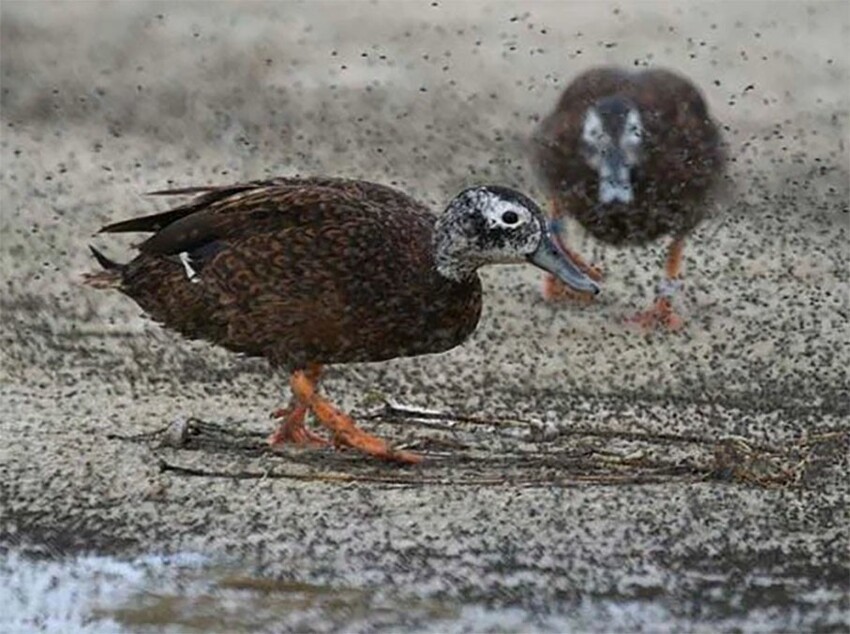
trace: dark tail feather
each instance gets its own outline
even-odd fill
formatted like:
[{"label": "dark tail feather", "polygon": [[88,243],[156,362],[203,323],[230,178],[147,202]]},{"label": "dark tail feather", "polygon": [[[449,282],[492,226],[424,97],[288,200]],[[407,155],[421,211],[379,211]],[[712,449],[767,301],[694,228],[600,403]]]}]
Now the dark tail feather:
[{"label": "dark tail feather", "polygon": [[250,188],[247,184],[228,187],[197,187],[150,192],[146,195],[158,196],[175,195],[190,195],[197,194],[196,198],[183,205],[163,212],[118,222],[110,224],[100,229],[100,233],[134,232],[157,232],[169,225],[204,208],[212,202]]},{"label": "dark tail feather", "polygon": [[265,181],[256,180],[252,181],[221,186],[215,185],[207,185],[165,189],[156,191],[147,192],[146,195],[153,196],[175,196],[202,195],[202,200],[215,200],[245,191],[259,188],[276,182],[275,180]]},{"label": "dark tail feather", "polygon": [[93,246],[89,245],[90,250],[93,255],[98,262],[104,269],[109,270],[118,269],[122,266],[117,262],[108,258],[107,256],[98,250]]},{"label": "dark tail feather", "polygon": [[229,189],[229,187],[209,186],[195,186],[189,187],[168,189],[146,192],[145,195],[150,196],[179,196],[203,194],[222,189]]},{"label": "dark tail feather", "polygon": [[122,277],[123,265],[110,259],[94,247],[90,245],[91,252],[103,270],[85,274],[83,276],[83,283],[89,286],[100,289],[113,288],[120,288],[122,283]]},{"label": "dark tail feather", "polygon": [[171,189],[148,192],[149,196],[195,196],[191,200],[184,204],[164,212],[109,224],[101,229],[99,233],[134,232],[157,232],[167,226],[183,218],[203,209],[220,200],[236,194],[263,186],[265,183],[258,181],[225,186],[202,186]]},{"label": "dark tail feather", "polygon": [[118,222],[107,225],[100,229],[99,233],[134,232],[156,232],[174,222],[194,212],[194,208],[179,207],[168,211]]}]

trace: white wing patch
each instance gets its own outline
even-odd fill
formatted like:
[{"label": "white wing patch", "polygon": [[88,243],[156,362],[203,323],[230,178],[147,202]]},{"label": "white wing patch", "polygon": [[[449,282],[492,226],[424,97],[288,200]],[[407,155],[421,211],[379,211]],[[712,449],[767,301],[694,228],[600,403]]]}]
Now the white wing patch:
[{"label": "white wing patch", "polygon": [[627,114],[623,130],[620,141],[621,147],[633,147],[639,145],[644,135],[644,131],[640,115],[637,110],[631,109]]},{"label": "white wing patch", "polygon": [[592,146],[600,146],[605,142],[610,140],[605,132],[602,120],[595,108],[590,107],[585,116],[582,131],[583,140],[588,144]]},{"label": "white wing patch", "polygon": [[179,259],[184,268],[188,280],[192,283],[196,283],[200,282],[200,278],[196,270],[192,267],[189,256],[188,252],[185,251],[178,254]]}]

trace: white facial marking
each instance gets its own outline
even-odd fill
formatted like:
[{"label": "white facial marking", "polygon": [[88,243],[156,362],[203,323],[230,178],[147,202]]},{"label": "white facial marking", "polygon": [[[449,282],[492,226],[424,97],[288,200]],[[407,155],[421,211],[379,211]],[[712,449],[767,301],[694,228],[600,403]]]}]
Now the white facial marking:
[{"label": "white facial marking", "polygon": [[531,213],[524,207],[520,206],[513,202],[494,196],[488,196],[488,200],[482,209],[482,213],[487,223],[488,228],[497,228],[512,229],[517,228],[526,223],[531,219]]},{"label": "white facial marking", "polygon": [[589,108],[585,116],[582,133],[583,140],[589,144],[596,145],[608,135],[604,132],[604,127],[601,118],[595,108]]},{"label": "white facial marking", "polygon": [[644,130],[642,124],[641,118],[637,110],[631,109],[627,114],[620,140],[620,146],[625,156],[627,164],[632,165],[637,164],[638,155],[638,151],[644,136]]},{"label": "white facial marking", "polygon": [[189,256],[188,252],[185,251],[178,254],[179,259],[184,268],[188,280],[192,283],[198,283],[200,280],[199,276],[197,272],[191,265]]},{"label": "white facial marking", "polygon": [[590,150],[585,157],[589,165],[595,169],[599,169],[603,148],[611,143],[610,136],[605,132],[602,120],[595,108],[591,107],[587,112],[584,119],[582,131],[582,139],[584,143]]},{"label": "white facial marking", "polygon": [[463,279],[480,266],[491,264],[522,262],[537,249],[543,234],[542,225],[532,208],[511,196],[505,196],[483,187],[465,191],[451,202],[446,213],[440,217],[435,233],[435,244],[437,269],[443,276],[457,280]]}]

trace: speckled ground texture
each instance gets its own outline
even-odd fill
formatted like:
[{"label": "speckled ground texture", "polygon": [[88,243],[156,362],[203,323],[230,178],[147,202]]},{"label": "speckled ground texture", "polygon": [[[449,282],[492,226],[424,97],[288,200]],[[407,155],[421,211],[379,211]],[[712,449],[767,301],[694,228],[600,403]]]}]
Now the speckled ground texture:
[{"label": "speckled ground texture", "polygon": [[[231,621],[209,620],[203,629],[424,630],[848,631],[848,612],[848,368],[850,364],[848,210],[848,93],[850,18],[846,3],[519,4],[435,3],[54,4],[2,2],[1,278],[0,541],[5,556],[201,552],[218,566],[232,567],[284,609],[270,617],[257,607]],[[485,310],[478,330],[466,344],[444,355],[330,369],[324,392],[370,427],[431,457],[423,466],[407,470],[332,451],[273,453],[263,448],[270,412],[288,399],[285,377],[202,343],[187,343],[146,320],[128,298],[80,287],[91,241],[119,259],[128,257],[132,238],[91,236],[104,223],[163,208],[167,201],[142,196],[148,190],[292,174],[334,174],[392,183],[440,209],[463,186],[489,181],[515,186],[540,199],[522,144],[572,76],[594,63],[672,66],[699,82],[729,142],[730,178],[722,203],[690,241],[686,253],[685,332],[644,337],[622,323],[650,300],[666,245],[613,251],[594,244],[574,228],[568,238],[604,267],[605,293],[595,306],[544,304],[537,270],[509,266],[485,270]],[[383,400],[452,413],[435,419],[375,413]],[[288,588],[321,588],[324,601],[286,603]],[[197,615],[144,616],[143,622],[189,628]],[[158,431],[185,423],[183,439]],[[122,628],[142,627],[124,610]]]}]

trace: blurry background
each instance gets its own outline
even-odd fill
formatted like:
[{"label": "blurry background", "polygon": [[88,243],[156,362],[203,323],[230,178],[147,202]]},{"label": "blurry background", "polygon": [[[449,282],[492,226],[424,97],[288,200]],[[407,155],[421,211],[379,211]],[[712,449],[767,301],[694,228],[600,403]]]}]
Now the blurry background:
[{"label": "blurry background", "polygon": [[[467,344],[442,356],[332,369],[325,392],[343,407],[361,408],[374,392],[408,403],[474,413],[536,416],[563,430],[579,424],[683,433],[730,434],[779,445],[820,429],[848,428],[848,319],[848,91],[850,19],[846,2],[639,3],[479,2],[5,3],[0,10],[0,213],[2,388],[0,505],[8,512],[0,532],[6,544],[47,544],[54,554],[84,550],[125,553],[184,549],[256,563],[264,574],[369,587],[392,580],[409,595],[465,596],[524,607],[589,596],[649,602],[633,623],[748,618],[728,607],[760,599],[765,623],[835,623],[847,588],[847,484],[833,477],[796,491],[763,491],[726,485],[514,490],[445,489],[379,490],[365,511],[357,489],[273,482],[247,491],[226,481],[182,479],[159,473],[147,448],[105,439],[107,434],[150,432],[182,414],[265,431],[268,412],[286,399],[285,382],[260,362],[248,362],[202,344],[188,344],[144,319],[130,299],[80,288],[79,275],[94,266],[86,247],[93,241],[117,259],[129,259],[132,239],[91,237],[103,223],[165,208],[166,201],[142,197],[146,190],[297,174],[333,174],[394,184],[439,210],[464,186],[487,181],[516,186],[542,202],[523,144],[572,77],[592,65],[665,66],[688,75],[701,87],[729,145],[730,177],[724,202],[698,230],[686,250],[683,334],[636,335],[620,322],[651,299],[666,244],[619,250],[603,248],[573,230],[569,240],[601,264],[607,275],[603,298],[593,307],[543,304],[538,271],[512,266],[485,270],[485,310],[479,329]],[[702,608],[707,585],[731,590],[716,613]],[[451,575],[431,569],[430,539],[447,566]],[[523,574],[513,578],[498,567],[506,551]],[[280,465],[285,459],[261,455],[249,464]],[[316,513],[338,531],[316,531]],[[485,449],[492,439],[478,434],[473,443]],[[200,466],[219,458],[191,455]]]}]

